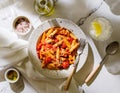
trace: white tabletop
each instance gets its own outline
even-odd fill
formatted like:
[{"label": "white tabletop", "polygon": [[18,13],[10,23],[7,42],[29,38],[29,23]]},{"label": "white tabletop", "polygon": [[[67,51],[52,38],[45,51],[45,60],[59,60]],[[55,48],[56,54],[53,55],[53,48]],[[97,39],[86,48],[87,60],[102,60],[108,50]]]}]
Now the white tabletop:
[{"label": "white tabletop", "polygon": [[[107,67],[103,67],[103,68],[98,76],[94,82],[89,86],[88,86],[84,84],[82,87],[84,89],[85,93],[119,93],[120,91],[120,75],[113,75],[108,72],[106,68]],[[85,21],[85,22],[85,24],[81,24],[80,26],[85,32],[87,34],[85,26],[86,23],[87,26],[86,20],[90,21],[88,20],[95,17],[95,15],[97,15],[104,16],[110,19],[111,20],[115,19],[115,15],[114,18],[113,17],[112,19],[113,15],[110,16],[109,14],[111,14],[109,9],[103,1],[104,0],[97,0],[99,1],[91,0],[81,0],[81,3],[85,4],[83,5],[81,5],[81,8],[85,8],[85,5],[88,5],[86,6],[88,7],[92,7],[88,9],[89,11],[84,12],[83,9],[80,9],[81,12],[82,10],[82,14],[77,12],[73,11],[75,9],[71,10],[72,12],[74,14],[71,14],[71,12],[69,12],[69,15],[65,16],[63,16],[63,18],[67,18],[73,21],[73,22],[77,22],[80,18],[83,18],[87,16],[90,12],[94,11],[95,13],[83,21]],[[33,12],[35,10],[31,9],[34,7],[32,5],[33,1],[28,2],[24,0],[21,1],[23,1],[26,6],[27,4],[27,8],[25,8],[24,12],[25,12],[27,16],[28,15],[28,17],[32,19],[31,15],[38,18],[32,20],[33,25],[35,22],[34,28],[38,26],[40,23],[40,21],[44,21],[43,20],[55,17],[60,17],[60,15],[54,15],[50,17],[41,17],[39,20],[37,14]],[[9,86],[7,82],[1,82],[0,85],[0,93],[8,93],[7,91],[8,89],[9,93],[13,93]],[[25,89],[20,93],[28,93],[26,92],[33,93],[37,93],[29,84],[28,82],[24,80],[25,82]],[[94,59],[95,57],[94,64],[95,62],[94,67],[101,61],[101,59],[99,55],[98,56],[97,50],[92,51],[94,52]],[[63,4],[69,5],[67,6],[72,6],[72,3],[70,3],[74,1],[75,0],[71,0],[71,2],[69,0],[65,1],[66,0],[62,0],[57,3],[59,4],[56,4],[56,8],[59,9],[57,5],[58,5],[62,2],[66,2]],[[104,6],[101,5],[103,4],[107,7],[106,8],[107,11],[108,9],[108,13],[106,14],[101,14],[100,10],[101,11],[103,11],[103,7],[102,9],[100,8]],[[95,3],[93,7],[90,6],[91,2],[94,2]],[[90,41],[91,42],[90,44],[93,49],[94,49],[94,45],[92,45],[91,39]],[[26,13],[26,11],[29,12],[30,12],[30,8],[32,12],[32,13]],[[76,15],[80,15],[76,17],[72,15],[75,14]],[[64,12],[59,12],[58,10],[58,14],[61,13],[63,13],[64,15]],[[120,17],[117,16],[116,20],[120,18]],[[25,5],[24,7],[22,7],[24,10]],[[96,13],[96,9],[98,10]],[[78,8],[78,6],[75,7]],[[20,12],[22,10],[21,8]],[[115,29],[117,28],[115,27],[114,27]],[[17,0],[19,1],[21,0]],[[86,2],[86,4],[84,3]],[[77,9],[76,11],[78,11]],[[65,15],[66,14],[67,14],[66,12]],[[31,14],[29,15],[27,14]],[[118,26],[117,27],[118,29]]]}]

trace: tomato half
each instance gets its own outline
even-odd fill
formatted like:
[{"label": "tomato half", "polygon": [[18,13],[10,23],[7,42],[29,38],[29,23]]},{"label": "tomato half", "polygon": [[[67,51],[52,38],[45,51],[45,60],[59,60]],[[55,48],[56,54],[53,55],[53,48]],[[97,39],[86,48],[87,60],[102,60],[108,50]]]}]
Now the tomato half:
[{"label": "tomato half", "polygon": [[64,69],[68,68],[70,64],[69,63],[68,61],[64,61],[63,63],[62,61],[62,66]]}]

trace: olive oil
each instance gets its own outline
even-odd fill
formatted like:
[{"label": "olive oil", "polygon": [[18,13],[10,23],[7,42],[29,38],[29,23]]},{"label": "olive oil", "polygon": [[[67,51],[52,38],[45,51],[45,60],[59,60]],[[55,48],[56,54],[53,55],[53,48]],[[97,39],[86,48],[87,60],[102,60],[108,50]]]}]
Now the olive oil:
[{"label": "olive oil", "polygon": [[44,15],[49,16],[53,14],[54,12],[54,8],[55,2],[52,0],[35,0],[34,5],[35,11],[40,15]]},{"label": "olive oil", "polygon": [[14,70],[10,70],[12,71],[9,71],[7,75],[8,79],[13,80],[13,81],[17,79],[18,75],[17,77],[17,72],[14,71]]}]

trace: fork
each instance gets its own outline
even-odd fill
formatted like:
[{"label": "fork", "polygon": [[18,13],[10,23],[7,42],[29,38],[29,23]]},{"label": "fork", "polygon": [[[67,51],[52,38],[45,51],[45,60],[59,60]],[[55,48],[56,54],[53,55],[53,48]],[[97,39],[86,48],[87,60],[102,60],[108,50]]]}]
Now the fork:
[{"label": "fork", "polygon": [[80,56],[83,52],[84,48],[86,44],[85,39],[80,38],[82,39],[78,40],[80,41],[80,46],[77,51],[77,55],[76,60],[73,65],[73,68],[71,73],[67,78],[66,82],[64,86],[64,89],[67,90],[69,89],[70,83],[72,79],[72,77],[76,71],[78,63],[79,63],[80,57]]}]

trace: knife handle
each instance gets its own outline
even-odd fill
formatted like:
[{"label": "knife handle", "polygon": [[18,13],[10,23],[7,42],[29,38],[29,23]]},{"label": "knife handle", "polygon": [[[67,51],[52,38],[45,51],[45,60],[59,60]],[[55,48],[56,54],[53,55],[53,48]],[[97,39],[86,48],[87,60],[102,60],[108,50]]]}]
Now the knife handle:
[{"label": "knife handle", "polygon": [[103,66],[102,64],[99,64],[89,75],[86,79],[85,82],[88,86],[94,81],[101,70]]}]

